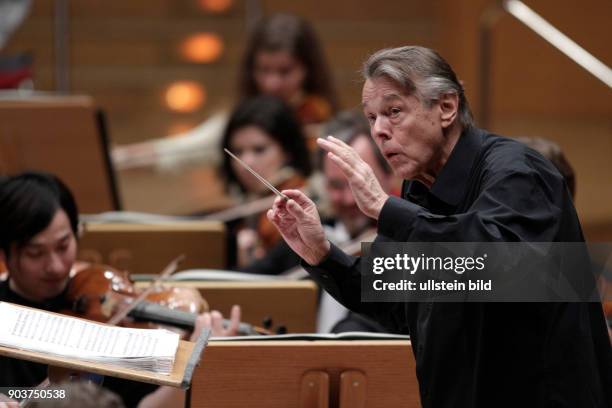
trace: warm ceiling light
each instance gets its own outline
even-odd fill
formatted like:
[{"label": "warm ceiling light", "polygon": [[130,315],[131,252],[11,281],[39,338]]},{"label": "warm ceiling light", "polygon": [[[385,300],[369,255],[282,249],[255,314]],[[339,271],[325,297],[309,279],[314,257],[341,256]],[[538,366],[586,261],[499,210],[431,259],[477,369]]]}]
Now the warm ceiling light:
[{"label": "warm ceiling light", "polygon": [[167,106],[174,111],[183,112],[192,112],[200,108],[205,103],[206,97],[206,93],[204,88],[199,83],[191,81],[180,81],[172,84],[168,87],[165,93],[165,98]]},{"label": "warm ceiling light", "polygon": [[199,0],[198,2],[201,8],[207,11],[219,13],[228,10],[232,4],[232,0]]},{"label": "warm ceiling light", "polygon": [[181,44],[181,55],[188,61],[200,63],[209,63],[218,59],[222,53],[224,47],[222,39],[217,34],[211,33],[200,33],[189,37]]}]

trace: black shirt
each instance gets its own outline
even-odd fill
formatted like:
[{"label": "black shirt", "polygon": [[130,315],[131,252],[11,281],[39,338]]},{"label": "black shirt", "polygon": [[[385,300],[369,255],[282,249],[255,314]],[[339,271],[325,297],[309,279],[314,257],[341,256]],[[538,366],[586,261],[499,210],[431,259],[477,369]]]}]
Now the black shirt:
[{"label": "black shirt", "polygon": [[[344,305],[355,311],[369,315],[393,331],[411,334],[423,408],[462,407],[612,407],[612,354],[600,303],[360,303],[360,259],[348,256],[332,245],[331,253],[319,266],[306,268],[313,277]],[[567,242],[584,241],[580,225],[567,188],[561,176],[551,164],[536,152],[513,140],[493,135],[479,129],[464,131],[431,189],[415,181],[405,181],[401,198],[391,197],[386,201],[379,218],[377,241],[486,242],[506,241]]]},{"label": "black shirt", "polygon": [[[36,386],[42,382],[47,376],[47,365],[33,362],[0,356],[0,386],[9,387],[31,387]],[[137,406],[140,400],[150,393],[156,390],[157,386],[150,384],[125,380],[106,376],[103,381],[103,386],[108,389],[118,394],[123,400],[126,407],[133,407]],[[0,301],[4,301],[49,311],[56,312],[66,308],[63,294],[42,303],[37,303],[27,300],[10,289],[8,280],[0,282]]]}]

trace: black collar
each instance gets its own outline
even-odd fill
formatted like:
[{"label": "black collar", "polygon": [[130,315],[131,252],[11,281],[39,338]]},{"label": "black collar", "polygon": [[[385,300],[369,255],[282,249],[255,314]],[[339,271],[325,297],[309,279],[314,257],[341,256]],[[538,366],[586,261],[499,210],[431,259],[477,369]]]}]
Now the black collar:
[{"label": "black collar", "polygon": [[60,295],[42,302],[35,302],[25,298],[12,290],[9,285],[10,277],[0,283],[0,300],[29,307],[55,312],[71,308],[71,305],[66,298],[66,296],[68,289],[68,285]]},{"label": "black collar", "polygon": [[474,162],[480,151],[482,143],[482,137],[480,130],[473,127],[463,131],[451,153],[448,160],[442,169],[429,191],[422,183],[413,180],[408,182],[404,190],[407,196],[413,201],[420,202],[425,195],[432,195],[438,200],[451,207],[458,207],[465,195],[468,186],[469,178]]}]

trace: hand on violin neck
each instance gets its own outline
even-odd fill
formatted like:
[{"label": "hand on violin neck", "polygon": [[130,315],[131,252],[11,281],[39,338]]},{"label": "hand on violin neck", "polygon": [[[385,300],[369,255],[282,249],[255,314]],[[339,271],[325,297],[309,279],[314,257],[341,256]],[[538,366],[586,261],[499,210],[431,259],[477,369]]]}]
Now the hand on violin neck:
[{"label": "hand on violin neck", "polygon": [[196,342],[203,328],[207,328],[211,330],[211,337],[224,337],[237,335],[241,318],[241,311],[240,306],[234,305],[231,310],[230,315],[229,324],[225,325],[223,315],[218,311],[214,310],[210,312],[206,312],[199,315],[196,319],[195,327],[190,340]]}]

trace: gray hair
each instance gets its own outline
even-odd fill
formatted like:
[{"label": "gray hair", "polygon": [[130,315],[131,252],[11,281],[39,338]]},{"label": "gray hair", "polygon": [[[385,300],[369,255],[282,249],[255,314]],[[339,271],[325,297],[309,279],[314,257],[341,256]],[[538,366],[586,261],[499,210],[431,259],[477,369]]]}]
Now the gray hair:
[{"label": "gray hair", "polygon": [[417,46],[405,46],[403,47],[383,49],[371,55],[363,65],[362,72],[364,79],[372,79],[386,77],[397,83],[410,95],[415,95],[425,106],[430,107],[445,94],[456,94],[459,100],[458,115],[460,124],[465,128],[473,126],[473,118],[463,89],[450,65],[436,52],[428,48]]}]

